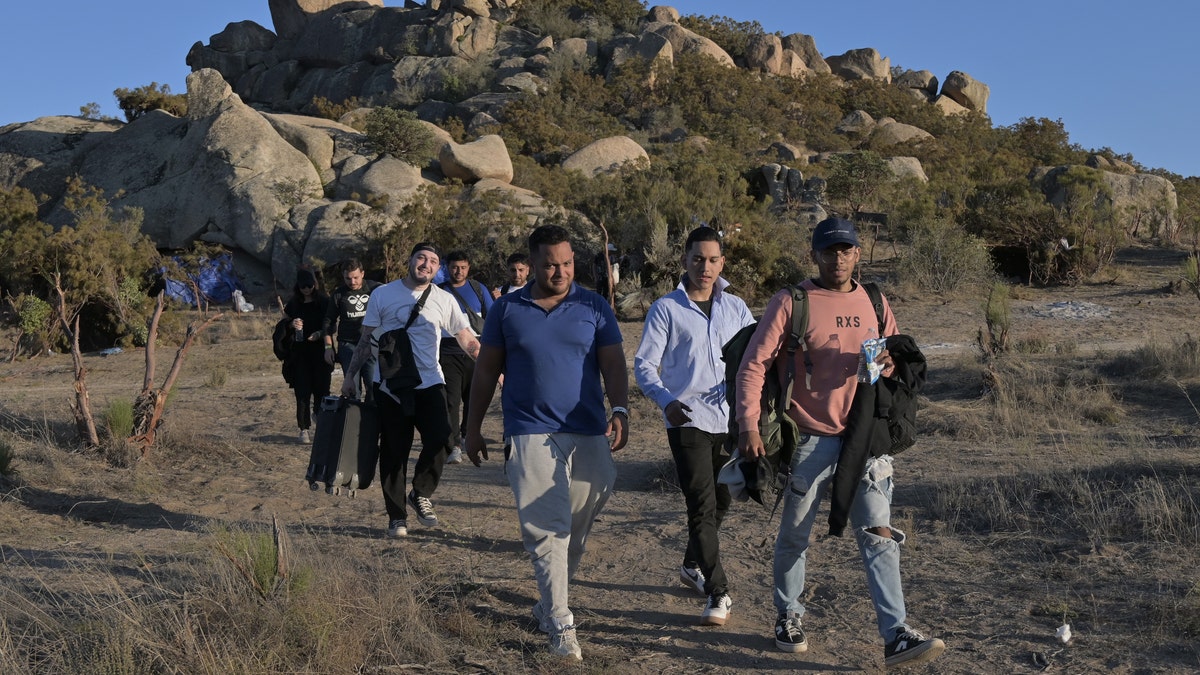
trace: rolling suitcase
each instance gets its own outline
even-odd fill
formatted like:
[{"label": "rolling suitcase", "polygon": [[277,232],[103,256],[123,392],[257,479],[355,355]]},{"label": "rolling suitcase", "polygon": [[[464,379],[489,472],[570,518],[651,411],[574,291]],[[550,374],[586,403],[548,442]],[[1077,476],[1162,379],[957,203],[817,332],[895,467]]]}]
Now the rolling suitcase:
[{"label": "rolling suitcase", "polygon": [[368,487],[374,478],[379,453],[379,425],[377,411],[374,405],[336,396],[328,396],[323,399],[318,415],[306,479],[311,490],[320,489],[322,482],[328,494],[340,494],[343,490],[353,497],[356,490]]}]

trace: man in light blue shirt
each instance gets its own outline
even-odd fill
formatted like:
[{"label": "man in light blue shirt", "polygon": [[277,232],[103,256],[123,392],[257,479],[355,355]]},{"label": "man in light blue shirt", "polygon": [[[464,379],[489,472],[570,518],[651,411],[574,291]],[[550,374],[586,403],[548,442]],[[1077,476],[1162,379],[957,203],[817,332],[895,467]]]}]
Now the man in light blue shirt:
[{"label": "man in light blue shirt", "polygon": [[731,501],[727,486],[717,484],[717,475],[728,457],[724,452],[729,420],[722,347],[742,328],[755,321],[744,301],[724,291],[729,283],[720,276],[725,261],[719,232],[706,226],[693,230],[686,240],[682,261],[685,273],[677,288],[651,305],[634,363],[636,380],[643,393],[663,410],[668,438],[688,512],[688,544],[680,571],[681,582],[709,598],[701,618],[701,625],[724,625],[731,606],[726,577],[719,559],[718,528]]}]

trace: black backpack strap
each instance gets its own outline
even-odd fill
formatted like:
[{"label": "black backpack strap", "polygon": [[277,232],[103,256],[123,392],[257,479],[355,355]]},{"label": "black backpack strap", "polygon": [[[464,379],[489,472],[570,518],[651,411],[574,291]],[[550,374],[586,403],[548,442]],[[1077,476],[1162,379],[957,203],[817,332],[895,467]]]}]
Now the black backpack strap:
[{"label": "black backpack strap", "polygon": [[878,333],[879,337],[883,337],[885,324],[884,313],[884,306],[882,293],[878,285],[874,282],[868,282],[861,284],[870,298],[876,315],[878,326]]},{"label": "black backpack strap", "polygon": [[[444,282],[440,286],[454,295],[464,312],[474,312],[467,303],[465,299],[450,282]],[[479,288],[475,285],[478,283],[472,280],[468,280],[468,284],[476,294],[478,296],[481,309],[480,316],[486,319],[486,308]]]},{"label": "black backpack strap", "polygon": [[468,279],[468,284],[471,286],[478,298],[480,307],[480,316],[486,319],[487,312],[487,308],[484,297],[484,290],[482,284],[472,279]]},{"label": "black backpack strap", "polygon": [[411,327],[422,310],[432,289],[432,285],[428,285],[413,307],[404,328],[406,330]]}]

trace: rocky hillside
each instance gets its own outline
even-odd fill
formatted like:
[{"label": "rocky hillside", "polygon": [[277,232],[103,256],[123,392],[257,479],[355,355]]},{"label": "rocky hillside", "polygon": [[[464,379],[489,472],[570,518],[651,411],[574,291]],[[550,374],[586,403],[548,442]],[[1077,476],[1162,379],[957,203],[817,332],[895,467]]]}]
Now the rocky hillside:
[{"label": "rocky hillside", "polygon": [[[200,239],[238,250],[269,267],[275,278],[289,279],[300,260],[334,261],[362,249],[362,232],[407,227],[399,213],[425,187],[466,201],[497,191],[530,222],[551,217],[578,225],[598,216],[578,203],[528,189],[640,170],[678,181],[677,148],[685,146],[716,161],[713,144],[733,149],[735,178],[726,181],[734,207],[720,207],[728,224],[756,218],[812,222],[836,207],[826,195],[823,162],[864,149],[881,154],[894,177],[928,191],[932,172],[952,173],[956,168],[928,166],[946,152],[932,149],[971,123],[952,120],[985,119],[989,87],[956,70],[940,81],[929,70],[899,72],[873,48],[823,58],[812,36],[750,32],[733,53],[694,29],[673,7],[653,6],[625,31],[610,17],[567,14],[589,37],[560,37],[534,32],[520,0],[433,0],[385,8],[380,0],[269,0],[274,31],[250,21],[235,22],[188,52],[187,115],[152,111],[129,123],[54,116],[0,128],[0,189],[24,188],[42,196],[42,219],[61,226],[70,220],[61,203],[67,176],[76,175],[112,196],[113,206],[142,208],[145,232],[162,248],[178,248]],[[676,125],[660,103],[645,103],[639,118],[627,109],[592,127],[592,135],[570,134],[549,149],[535,147],[520,124],[539,99],[562,97],[560,82],[583,73],[603,87],[652,96],[666,90],[665,78],[698,59],[785,92],[819,89],[835,101],[818,116],[816,104],[794,103],[783,115],[787,128],[756,124],[738,139],[736,115],[723,121],[729,137],[698,122]],[[1173,183],[1113,158],[1092,155],[1122,213],[1170,231],[1177,216]],[[419,166],[374,151],[362,127],[367,109],[381,105],[414,111],[436,137],[438,150]],[[1029,177],[1051,202],[1063,191],[1056,181],[1066,167],[1045,166]],[[652,214],[643,230],[625,230],[622,248],[654,247]],[[852,106],[867,87],[888,100],[873,112]],[[671,215],[659,216],[673,235],[690,223]],[[723,221],[722,212],[692,213],[691,220]],[[833,129],[824,138],[811,131],[818,117]],[[336,121],[318,115],[339,105],[348,111]],[[579,119],[545,120],[563,128],[579,127]],[[584,225],[586,248],[598,246],[593,229]],[[765,212],[746,201],[751,196],[774,207]],[[910,103],[897,106],[896,92]]]}]

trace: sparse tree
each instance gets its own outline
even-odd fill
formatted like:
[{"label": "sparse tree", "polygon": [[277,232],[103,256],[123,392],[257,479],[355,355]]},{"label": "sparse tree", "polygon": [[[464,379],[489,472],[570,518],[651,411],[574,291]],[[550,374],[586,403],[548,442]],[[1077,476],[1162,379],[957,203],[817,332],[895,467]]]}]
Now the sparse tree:
[{"label": "sparse tree", "polygon": [[164,110],[176,116],[184,116],[187,112],[187,99],[185,95],[172,94],[169,85],[165,84],[159,85],[156,81],[134,89],[118,88],[113,92],[119,106],[125,115],[127,121],[132,122],[151,110]]},{"label": "sparse tree", "polygon": [[827,193],[830,198],[845,201],[851,214],[856,214],[863,210],[886,183],[892,179],[891,171],[882,157],[872,151],[863,151],[836,156],[831,162],[831,169],[827,181]]},{"label": "sparse tree", "polygon": [[73,224],[57,229],[28,218],[19,219],[15,226],[0,231],[0,249],[8,253],[0,261],[0,276],[11,279],[23,274],[30,289],[46,293],[57,323],[69,346],[74,368],[75,394],[72,409],[80,437],[90,448],[100,444],[91,408],[80,344],[80,315],[86,306],[95,305],[115,312],[120,310],[118,298],[120,282],[130,276],[139,276],[152,265],[157,253],[151,241],[140,232],[142,213],[137,209],[114,211],[101,191],[72,177],[62,204],[71,215]]}]

